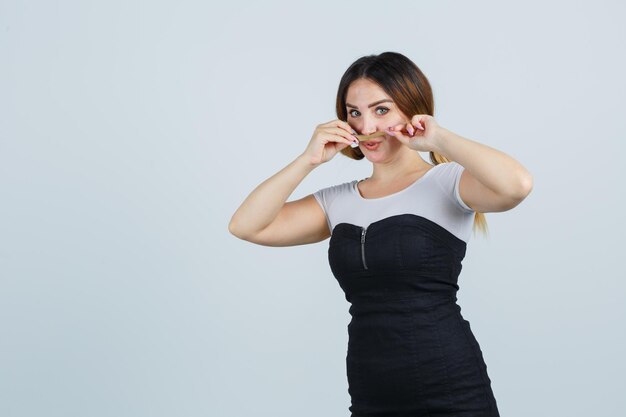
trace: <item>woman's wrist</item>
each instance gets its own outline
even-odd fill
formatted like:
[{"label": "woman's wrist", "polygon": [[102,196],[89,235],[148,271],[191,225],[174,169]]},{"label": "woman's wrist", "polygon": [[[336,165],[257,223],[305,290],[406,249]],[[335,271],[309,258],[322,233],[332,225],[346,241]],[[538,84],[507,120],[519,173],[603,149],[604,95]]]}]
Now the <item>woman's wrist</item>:
[{"label": "woman's wrist", "polygon": [[301,167],[309,172],[315,169],[320,164],[315,164],[311,162],[310,157],[306,156],[303,152],[303,154],[301,154],[296,158],[294,162]]},{"label": "woman's wrist", "polygon": [[448,147],[449,147],[451,141],[455,141],[453,137],[454,133],[440,126],[439,126],[437,130],[436,137],[436,147],[433,151],[449,159],[449,151]]}]

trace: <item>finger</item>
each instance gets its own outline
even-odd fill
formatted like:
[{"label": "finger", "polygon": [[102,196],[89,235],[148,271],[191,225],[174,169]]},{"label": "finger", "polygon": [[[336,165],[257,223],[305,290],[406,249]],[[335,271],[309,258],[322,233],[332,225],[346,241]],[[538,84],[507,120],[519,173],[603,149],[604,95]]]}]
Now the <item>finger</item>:
[{"label": "finger", "polygon": [[341,128],[347,131],[348,133],[356,135],[358,133],[346,122],[338,119],[334,121],[333,125],[337,127]]},{"label": "finger", "polygon": [[420,115],[417,115],[412,118],[412,125],[416,127],[417,129],[424,130],[423,123],[422,123]]},{"label": "finger", "polygon": [[403,123],[402,123],[394,126],[393,126],[392,130],[395,132],[402,132],[402,134],[408,133],[407,126]]},{"label": "finger", "polygon": [[402,143],[406,145],[410,144],[409,143],[409,138],[406,136],[400,131],[394,131],[396,132],[392,132],[391,134]]},{"label": "finger", "polygon": [[348,144],[340,142],[336,142],[335,144],[334,142],[335,149],[338,151],[340,151],[348,146]]},{"label": "finger", "polygon": [[391,127],[387,128],[386,133],[390,135],[391,136],[398,137],[402,135],[401,131],[395,130],[393,129],[397,129],[397,126],[393,126],[395,127]]},{"label": "finger", "polygon": [[413,127],[410,123],[407,123],[406,128],[410,136],[413,136],[415,132],[414,128]]},{"label": "finger", "polygon": [[328,133],[329,132],[343,137],[351,141],[355,139],[358,141],[358,138],[354,135],[344,129],[340,127],[331,127],[327,128]]},{"label": "finger", "polygon": [[329,133],[333,134],[342,138],[346,140],[348,144],[352,144],[355,139],[358,143],[358,138],[352,135],[348,132],[341,128],[337,127],[329,127],[325,130]]},{"label": "finger", "polygon": [[348,132],[348,133],[356,135],[357,133],[348,123],[339,119],[335,119],[328,122],[318,125],[318,128],[322,128],[326,129],[330,127],[335,127],[340,128]]},{"label": "finger", "polygon": [[392,132],[405,134],[403,133],[407,132],[408,134],[408,130],[405,130],[406,128],[405,124],[400,124],[396,125],[391,128],[390,128]]}]

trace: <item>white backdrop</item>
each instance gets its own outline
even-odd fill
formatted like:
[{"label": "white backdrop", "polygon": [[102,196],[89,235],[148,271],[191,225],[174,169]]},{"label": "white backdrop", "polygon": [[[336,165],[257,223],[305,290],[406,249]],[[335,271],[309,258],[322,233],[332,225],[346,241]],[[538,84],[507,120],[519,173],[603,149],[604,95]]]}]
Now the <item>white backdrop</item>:
[{"label": "white backdrop", "polygon": [[[396,50],[412,59],[428,77],[434,89],[437,123],[463,136],[502,150],[520,161],[534,176],[534,190],[521,205],[505,213],[487,213],[490,237],[472,236],[459,280],[459,303],[481,346],[502,417],[616,416],[625,410],[625,282],[622,268],[625,132],[624,4],[618,1],[434,2],[317,1],[308,5],[274,1],[220,4],[200,1],[1,1],[0,15],[0,416],[348,416],[349,400],[345,370],[348,305],[327,263],[328,242],[287,248],[262,247],[230,236],[227,225],[234,211],[256,186],[288,164],[304,150],[316,125],[335,119],[334,106],[339,79],[350,63],[364,55]],[[327,186],[370,175],[371,164],[339,156],[310,173],[289,199],[297,199]]]}]

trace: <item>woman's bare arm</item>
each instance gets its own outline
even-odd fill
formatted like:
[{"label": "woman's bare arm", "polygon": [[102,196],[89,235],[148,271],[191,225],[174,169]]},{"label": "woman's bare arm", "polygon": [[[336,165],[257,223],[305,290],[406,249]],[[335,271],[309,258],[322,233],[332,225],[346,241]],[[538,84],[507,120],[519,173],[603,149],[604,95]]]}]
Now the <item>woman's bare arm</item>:
[{"label": "woman's bare arm", "polygon": [[256,187],[244,201],[234,214],[229,224],[229,232],[244,240],[258,233],[270,225],[277,217],[288,198],[302,181],[316,166],[310,163],[304,155],[300,155],[286,167]]},{"label": "woman's bare arm", "polygon": [[507,154],[484,144],[468,139],[446,129],[440,127],[439,145],[437,152],[449,159],[457,162],[465,167],[459,183],[459,193],[463,201],[471,208],[481,213],[508,211],[522,202],[531,191],[533,186],[533,178],[529,171],[519,162]]},{"label": "woman's bare arm", "polygon": [[255,188],[233,215],[229,225],[229,232],[242,239],[268,246],[289,246],[320,241],[329,234],[324,212],[312,195],[296,201],[286,203],[287,199],[306,176],[316,167],[328,161],[344,148],[359,140],[352,135],[352,129],[346,121],[334,120],[317,126],[305,151],[287,166]]}]

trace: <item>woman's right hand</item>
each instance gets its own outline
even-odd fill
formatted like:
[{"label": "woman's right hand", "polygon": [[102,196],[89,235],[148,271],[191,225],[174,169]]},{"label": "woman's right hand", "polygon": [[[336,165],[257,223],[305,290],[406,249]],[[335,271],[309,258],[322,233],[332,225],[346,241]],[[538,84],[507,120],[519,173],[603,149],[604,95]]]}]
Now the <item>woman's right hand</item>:
[{"label": "woman's right hand", "polygon": [[317,126],[307,147],[302,155],[313,165],[319,165],[328,161],[334,157],[337,153],[346,147],[351,145],[355,140],[358,144],[358,139],[352,134],[353,130],[347,122],[338,119],[322,124]]}]

